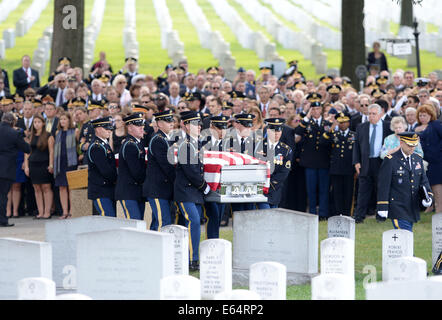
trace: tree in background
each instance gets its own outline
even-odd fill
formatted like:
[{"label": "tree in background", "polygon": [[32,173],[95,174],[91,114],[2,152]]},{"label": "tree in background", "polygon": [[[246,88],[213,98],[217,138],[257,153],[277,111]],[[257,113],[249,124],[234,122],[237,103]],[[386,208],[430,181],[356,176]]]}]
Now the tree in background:
[{"label": "tree in background", "polygon": [[53,38],[52,42],[50,72],[55,71],[58,66],[58,59],[65,56],[71,58],[71,66],[83,68],[84,42],[84,0],[54,0]]},{"label": "tree in background", "polygon": [[341,24],[342,44],[342,52],[341,75],[350,77],[350,78],[354,84],[358,83],[355,73],[355,70],[358,65],[366,65],[365,40],[365,31],[363,23],[364,19],[364,15],[363,11],[364,7],[364,0],[342,0]]}]

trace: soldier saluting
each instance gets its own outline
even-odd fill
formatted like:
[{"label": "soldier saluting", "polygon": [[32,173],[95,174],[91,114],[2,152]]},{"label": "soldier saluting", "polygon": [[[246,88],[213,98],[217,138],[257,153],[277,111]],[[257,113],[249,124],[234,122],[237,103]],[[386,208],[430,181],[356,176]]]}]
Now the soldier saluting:
[{"label": "soldier saluting", "polygon": [[422,201],[423,206],[430,207],[433,201],[433,195],[424,169],[423,160],[417,153],[414,153],[415,148],[418,144],[419,139],[417,133],[407,132],[398,134],[400,141],[400,150],[390,155],[386,156],[381,166],[379,173],[379,177],[383,177],[378,182],[377,204],[378,214],[382,217],[391,219],[395,229],[404,229],[412,232],[413,224],[420,220],[420,212],[419,203],[421,199],[420,194],[425,194]]}]

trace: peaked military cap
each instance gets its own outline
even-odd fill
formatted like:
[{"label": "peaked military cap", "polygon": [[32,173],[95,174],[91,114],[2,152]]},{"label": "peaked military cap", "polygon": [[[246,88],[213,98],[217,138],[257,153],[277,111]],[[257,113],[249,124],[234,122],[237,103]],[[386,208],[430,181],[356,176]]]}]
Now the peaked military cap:
[{"label": "peaked military cap", "polygon": [[194,122],[201,122],[201,117],[199,113],[195,111],[185,111],[180,113],[181,120],[186,124]]},{"label": "peaked military cap", "polygon": [[406,132],[408,131],[401,133],[398,134],[400,141],[402,141],[406,143],[407,145],[412,146],[417,146],[419,142],[419,137],[416,133],[412,132]]},{"label": "peaked military cap", "polygon": [[210,118],[211,124],[212,124],[217,127],[221,129],[227,129],[227,128],[229,117],[223,116],[215,116]]},{"label": "peaked military cap", "polygon": [[144,113],[140,112],[136,112],[124,118],[123,119],[126,125],[132,125],[130,124],[137,126],[144,126],[145,124],[145,122]]},{"label": "peaked military cap", "polygon": [[280,131],[282,130],[282,126],[285,122],[285,119],[283,118],[268,118],[270,119],[265,119],[265,121],[267,124],[269,129],[275,130],[276,131]]},{"label": "peaked military cap", "polygon": [[94,128],[102,127],[108,130],[112,130],[114,129],[112,116],[111,118],[110,116],[107,117],[99,118],[95,120],[92,120],[91,123]]},{"label": "peaked military cap", "polygon": [[347,111],[345,111],[338,113],[336,116],[336,120],[341,123],[344,122],[350,121],[351,116],[350,115]]},{"label": "peaked military cap", "polygon": [[327,87],[327,92],[329,92],[331,94],[339,94],[342,90],[342,88],[338,85],[331,85]]},{"label": "peaked military cap", "polygon": [[153,115],[157,121],[160,120],[168,122],[173,122],[173,114],[172,110],[167,110],[162,112],[154,113]]},{"label": "peaked military cap", "polygon": [[322,95],[319,94],[314,92],[314,93],[309,94],[306,98],[309,102],[313,103],[314,102],[321,102],[322,98]]}]

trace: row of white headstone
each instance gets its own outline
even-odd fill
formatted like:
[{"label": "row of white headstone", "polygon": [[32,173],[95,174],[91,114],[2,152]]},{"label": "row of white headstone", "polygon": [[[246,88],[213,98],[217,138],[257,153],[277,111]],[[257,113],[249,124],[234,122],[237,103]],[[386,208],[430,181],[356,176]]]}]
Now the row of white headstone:
[{"label": "row of white headstone", "polygon": [[84,58],[83,67],[85,72],[89,72],[90,69],[94,60],[95,44],[101,29],[105,9],[106,5],[106,0],[94,0],[94,2],[90,18],[90,22],[88,26],[84,30]]},{"label": "row of white headstone", "polygon": [[167,50],[169,58],[173,61],[173,64],[177,64],[181,61],[186,59],[184,52],[184,43],[180,40],[178,32],[174,29],[170,13],[165,0],[154,0],[153,3],[155,9],[156,15],[157,20],[160,26],[161,38],[161,45],[163,49]]},{"label": "row of white headstone", "polygon": [[125,55],[128,59],[129,57],[139,59],[139,44],[137,40],[136,25],[136,0],[124,0],[124,6],[125,26],[123,32],[123,43],[125,50]]},{"label": "row of white headstone", "polygon": [[[3,31],[3,39],[0,40],[0,59],[6,59],[6,49],[15,47],[15,37],[23,37],[29,30],[32,26],[39,18],[43,10],[48,6],[49,0],[34,0],[29,8],[25,11],[20,19],[16,23],[16,28],[8,28]],[[0,5],[0,21],[6,19],[10,12],[12,12],[19,5],[20,1],[3,1]]]},{"label": "row of white headstone", "polygon": [[[304,51],[306,59],[311,60],[316,69],[316,73],[321,74],[326,73],[327,69],[327,54],[322,49],[322,45],[310,37],[307,37],[305,32],[297,32],[285,25],[266,7],[256,0],[250,0],[244,1],[236,0],[253,19],[265,28],[271,34],[273,38],[285,48],[288,49]],[[311,49],[309,50],[302,49],[307,46]],[[266,3],[271,4],[271,0],[267,0]]]},{"label": "row of white headstone", "polygon": [[235,65],[236,61],[230,50],[230,45],[223,37],[219,31],[213,31],[210,24],[201,8],[195,0],[180,0],[183,6],[188,18],[197,31],[201,46],[206,49],[210,49],[212,54],[219,62],[219,66],[223,67],[226,79],[234,79],[237,72]]},{"label": "row of white headstone", "polygon": [[34,0],[28,9],[24,13],[21,18],[17,21],[16,26],[16,37],[22,37],[27,34],[30,29],[35,22],[39,19],[42,12],[47,6],[51,0]]},{"label": "row of white headstone", "polygon": [[284,61],[278,54],[276,50],[276,45],[268,39],[260,32],[253,31],[244,21],[235,9],[225,0],[209,0],[216,13],[231,30],[235,35],[242,47],[247,49],[254,50],[260,59],[267,61]]},{"label": "row of white headstone", "polygon": [[32,59],[32,68],[38,70],[40,79],[42,79],[45,74],[46,70],[46,62],[50,59],[53,33],[53,26],[48,26],[44,31],[41,38],[38,39],[38,48],[34,51]]},{"label": "row of white headstone", "polygon": [[6,20],[10,13],[16,9],[20,4],[23,1],[21,0],[17,0],[15,1],[2,1],[0,4],[0,23],[1,23]]}]

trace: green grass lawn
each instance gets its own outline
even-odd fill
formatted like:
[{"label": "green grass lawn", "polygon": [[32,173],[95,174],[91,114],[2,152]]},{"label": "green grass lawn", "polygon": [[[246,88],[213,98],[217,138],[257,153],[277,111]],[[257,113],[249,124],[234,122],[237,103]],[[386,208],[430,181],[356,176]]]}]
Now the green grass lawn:
[{"label": "green grass lawn", "polygon": [[[372,266],[375,268],[377,281],[382,281],[382,233],[393,228],[390,219],[383,223],[378,223],[373,217],[368,217],[363,224],[356,224],[355,257],[355,268],[356,300],[365,300],[364,279],[370,275],[363,273],[365,266]],[[432,237],[431,214],[427,213],[421,213],[421,221],[414,226],[414,256],[423,259],[427,262],[427,269],[431,274],[432,264]],[[311,284],[304,285],[287,286],[287,299],[292,300],[307,300],[311,299]],[[320,250],[320,242],[327,238],[327,222],[319,222],[319,240],[318,247]],[[233,231],[229,230],[221,229],[220,238],[233,242]],[[192,272],[191,275],[199,277],[199,272]],[[320,252],[318,252],[319,271],[320,271]],[[234,289],[248,289],[245,287],[234,287]],[[201,240],[206,240],[203,234]]]}]

